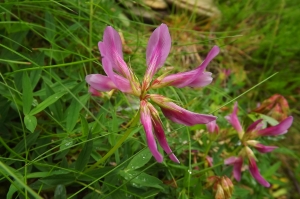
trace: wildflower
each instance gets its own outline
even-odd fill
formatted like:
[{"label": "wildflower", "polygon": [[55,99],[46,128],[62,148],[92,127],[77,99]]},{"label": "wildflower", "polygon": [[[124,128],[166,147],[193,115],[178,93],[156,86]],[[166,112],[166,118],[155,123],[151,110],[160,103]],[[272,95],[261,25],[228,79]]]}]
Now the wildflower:
[{"label": "wildflower", "polygon": [[238,133],[238,136],[243,146],[243,147],[237,156],[230,157],[225,160],[225,165],[233,165],[233,174],[236,180],[240,182],[241,176],[241,172],[244,161],[248,161],[249,169],[251,174],[257,182],[266,187],[269,187],[270,185],[261,175],[257,166],[256,162],[256,158],[253,152],[249,146],[253,147],[261,153],[267,153],[272,151],[278,147],[274,146],[265,146],[255,139],[262,136],[274,136],[283,134],[287,132],[291,125],[293,121],[293,117],[291,115],[277,125],[266,128],[263,128],[262,119],[256,121],[248,127],[246,131],[244,131],[238,119],[237,114],[238,110],[237,103],[235,103],[234,108],[232,114],[225,117]]},{"label": "wildflower", "polygon": [[149,101],[153,102],[159,106],[166,118],[174,122],[185,125],[190,126],[197,124],[205,124],[214,121],[216,117],[209,115],[200,114],[189,111],[179,106],[164,96],[153,94],[147,94],[148,90],[169,86],[174,86],[180,88],[188,86],[197,88],[207,85],[212,82],[211,73],[204,71],[209,63],[219,52],[219,48],[214,46],[202,64],[195,69],[191,71],[168,75],[164,74],[153,81],[154,76],[163,65],[171,49],[171,39],[168,28],[165,24],[161,24],[151,35],[147,45],[146,56],[147,68],[143,80],[141,84],[130,68],[127,65],[123,59],[122,46],[121,38],[116,30],[109,26],[105,29],[102,42],[99,42],[99,48],[102,58],[102,65],[106,75],[96,74],[86,75],[86,82],[94,89],[100,91],[108,91],[114,89],[120,90],[121,92],[131,94],[140,98],[140,120],[144,128],[148,145],[151,152],[154,157],[158,162],[162,162],[163,158],[157,149],[155,136],[160,145],[169,156],[172,161],[179,163],[179,161],[172,152],[167,142],[161,121],[158,112],[155,108]]},{"label": "wildflower", "polygon": [[207,182],[206,187],[211,187],[212,185],[213,190],[215,193],[215,199],[230,199],[232,195],[234,187],[233,184],[230,179],[226,176],[221,176],[223,177],[217,176],[211,176],[207,178]]},{"label": "wildflower", "polygon": [[209,133],[213,133],[218,134],[219,132],[219,127],[216,122],[217,121],[214,121],[207,123],[206,126]]},{"label": "wildflower", "polygon": [[208,167],[212,167],[213,165],[213,158],[211,156],[207,156],[205,157]]},{"label": "wildflower", "polygon": [[89,92],[94,96],[96,96],[101,97],[102,95],[99,91],[92,87],[89,87]]},{"label": "wildflower", "polygon": [[261,105],[255,109],[254,108],[253,112],[265,114],[270,116],[278,121],[281,121],[287,118],[288,116],[289,109],[289,105],[286,99],[282,96],[278,94],[276,94],[263,101]]}]

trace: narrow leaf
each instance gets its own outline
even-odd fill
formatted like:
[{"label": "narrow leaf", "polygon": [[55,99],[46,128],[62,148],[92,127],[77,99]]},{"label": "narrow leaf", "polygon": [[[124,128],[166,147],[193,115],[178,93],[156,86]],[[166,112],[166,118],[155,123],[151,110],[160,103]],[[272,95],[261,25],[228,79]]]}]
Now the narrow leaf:
[{"label": "narrow leaf", "polygon": [[[80,114],[80,110],[82,109],[82,105],[74,98],[71,103],[71,104],[67,110],[67,121],[66,126],[67,132],[71,132],[74,128],[77,122],[78,118]],[[84,105],[89,97],[89,95],[85,95],[79,98],[80,102]]]},{"label": "narrow leaf", "polygon": [[87,136],[88,134],[89,128],[88,127],[88,123],[84,116],[81,114],[80,116],[81,122],[82,132],[83,136]]},{"label": "narrow leaf", "polygon": [[8,175],[15,179],[15,181],[19,184],[20,188],[20,189],[24,189],[28,191],[34,198],[38,199],[42,199],[42,197],[38,195],[35,191],[26,184],[25,184],[23,180],[18,177],[15,172],[12,171],[8,166],[4,164],[0,161],[0,169],[2,170],[1,173],[6,173],[6,175]]},{"label": "narrow leaf", "polygon": [[35,116],[29,115],[25,115],[24,120],[25,125],[28,130],[33,133],[37,125],[37,120]]},{"label": "narrow leaf", "polygon": [[39,104],[34,108],[31,110],[29,114],[32,115],[34,115],[42,111],[50,105],[54,103],[63,96],[66,92],[58,92],[60,93],[56,93],[50,96],[45,100]]},{"label": "narrow leaf", "polygon": [[[61,101],[63,100],[60,99],[58,100],[54,103],[50,105],[49,105],[48,109],[49,108],[51,114],[56,120],[61,121],[62,121],[64,117],[63,118],[64,109],[63,111],[63,106]],[[46,96],[49,96],[54,94],[55,92],[50,86],[51,83],[46,83],[45,86]]]},{"label": "narrow leaf", "polygon": [[128,181],[142,187],[152,187],[160,189],[163,189],[162,184],[162,182],[157,178],[149,175],[143,172],[142,173],[138,171],[122,171],[121,169],[120,174],[121,176]]},{"label": "narrow leaf", "polygon": [[64,139],[63,139],[60,146],[60,151],[64,151],[63,150],[71,148],[73,144],[73,139],[69,137],[68,137]]},{"label": "narrow leaf", "polygon": [[27,73],[28,72],[23,72],[22,83],[23,94],[22,98],[23,104],[23,111],[25,115],[29,113],[30,111],[33,100],[33,93],[32,89],[31,82]]},{"label": "narrow leaf", "polygon": [[[16,153],[11,153],[9,157],[12,158],[18,156],[16,155],[21,155],[29,148],[34,144],[36,144],[37,139],[39,135],[39,133],[40,132],[36,131],[32,133],[27,135],[25,139],[24,138],[20,140],[20,141],[13,149],[13,151]],[[9,160],[5,163],[8,165],[15,163],[15,160]],[[28,148],[26,149],[25,150],[25,145]]]},{"label": "narrow leaf", "polygon": [[55,185],[62,184],[64,185],[69,184],[75,181],[75,176],[73,174],[69,173],[69,174],[51,175],[50,176],[43,178],[42,178],[38,180],[47,185]]},{"label": "narrow leaf", "polygon": [[54,199],[65,199],[67,198],[66,193],[66,189],[64,185],[57,185],[56,189],[55,187],[54,195]]},{"label": "narrow leaf", "polygon": [[84,169],[86,165],[87,165],[91,155],[93,147],[92,133],[90,131],[87,138],[88,141],[85,144],[76,161],[75,165],[75,169],[79,171],[85,170]]},{"label": "narrow leaf", "polygon": [[149,150],[148,148],[147,148],[143,150],[132,159],[129,163],[127,167],[127,169],[132,170],[138,169],[139,168],[143,166],[147,163],[148,163],[152,156],[152,155]]},{"label": "narrow leaf", "polygon": [[52,14],[48,12],[45,12],[45,23],[46,31],[45,38],[49,41],[53,41],[54,37],[55,39],[56,31],[56,26],[54,18]]}]

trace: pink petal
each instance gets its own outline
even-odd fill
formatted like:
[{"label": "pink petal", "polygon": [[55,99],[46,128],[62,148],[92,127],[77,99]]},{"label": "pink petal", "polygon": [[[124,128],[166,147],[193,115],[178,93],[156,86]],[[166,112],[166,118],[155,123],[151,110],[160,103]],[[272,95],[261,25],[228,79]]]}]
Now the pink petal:
[{"label": "pink petal", "polygon": [[206,156],[206,160],[208,164],[209,167],[212,167],[213,165],[213,158],[209,156]]},{"label": "pink petal", "polygon": [[129,80],[113,72],[111,64],[113,64],[107,59],[102,59],[102,64],[105,71],[108,76],[111,80],[116,86],[116,88],[123,92],[130,93],[132,93],[132,90],[131,85]]},{"label": "pink petal", "polygon": [[[155,80],[151,88],[158,88],[166,86],[173,86],[179,88],[185,87],[187,86],[197,88],[203,87],[211,83],[212,81],[211,73],[209,72],[204,72],[198,75],[197,74],[197,70],[193,70],[191,71],[174,74],[167,76],[160,81]],[[196,79],[194,78],[196,75]]]},{"label": "pink petal", "polygon": [[212,82],[213,78],[211,77],[212,73],[208,72],[203,72],[202,74],[198,75],[196,79],[189,84],[188,85],[189,87],[198,88],[203,87],[208,85]]},{"label": "pink petal", "polygon": [[166,86],[172,86],[180,88],[187,86],[193,79],[197,72],[196,70],[190,70],[192,71],[178,73],[169,75],[165,77],[161,80],[160,81],[156,80],[155,79],[152,85],[153,88],[158,88]]},{"label": "pink petal", "polygon": [[262,127],[262,126],[258,124],[262,124],[261,123],[263,119],[260,119],[256,121],[249,126],[246,131],[248,134],[248,132],[252,132],[252,131],[256,130],[256,131],[261,129]]},{"label": "pink petal", "polygon": [[153,123],[154,131],[155,134],[157,139],[160,144],[160,145],[169,156],[172,161],[176,163],[180,163],[180,162],[175,155],[174,155],[167,142],[164,131],[162,127],[162,125],[160,121],[154,119]]},{"label": "pink petal", "polygon": [[123,77],[116,74],[114,76],[115,83],[116,81],[117,88],[121,91],[125,93],[131,93],[133,92],[132,89],[131,85],[129,80]]},{"label": "pink petal", "polygon": [[219,54],[220,50],[218,46],[213,46],[213,47],[208,54],[203,62],[199,67],[203,67],[206,68],[213,58],[214,58]]},{"label": "pink petal", "polygon": [[249,161],[249,170],[251,174],[254,178],[255,180],[256,178],[257,182],[266,187],[270,187],[270,185],[261,175],[259,171],[254,158],[250,158]]},{"label": "pink petal", "polygon": [[[105,29],[103,37],[103,42],[99,42],[98,45],[102,58],[102,60],[106,59],[109,63],[110,62],[113,69],[123,76],[129,79],[131,78],[131,73],[127,65],[123,60],[122,45],[121,39],[117,31],[110,26],[109,26]],[[104,68],[105,72],[107,71]]]},{"label": "pink petal", "polygon": [[260,144],[255,144],[257,145],[253,147],[257,148],[255,149],[262,153],[267,153],[272,151],[277,148],[279,147],[275,146],[266,146],[262,144],[258,143]]},{"label": "pink petal", "polygon": [[90,86],[88,91],[93,95],[91,96],[96,96],[99,97],[103,95],[97,90],[91,86]]},{"label": "pink petal", "polygon": [[225,165],[232,164],[233,166],[233,174],[236,180],[239,181],[240,181],[241,177],[241,173],[243,162],[243,158],[241,157],[230,157],[226,159],[225,159],[224,163]]},{"label": "pink petal", "polygon": [[[158,104],[160,106],[162,111],[165,116],[166,117],[170,120],[174,122],[188,126],[192,126],[198,124],[205,124],[210,122],[216,120],[216,117],[211,115],[201,114],[195,113],[187,110],[179,106],[172,102],[166,102],[164,106],[165,107],[163,107]],[[169,108],[164,108],[167,106]]]},{"label": "pink petal", "polygon": [[151,80],[153,76],[164,63],[170,51],[171,47],[171,39],[170,34],[168,28],[166,24],[162,24],[157,28],[156,28],[150,37],[149,41],[148,42],[146,54],[147,66],[147,70],[145,76]]},{"label": "pink petal", "polygon": [[87,75],[85,79],[88,84],[93,88],[100,91],[109,91],[116,88],[116,85],[113,83],[109,77],[99,74],[90,74],[92,75]]},{"label": "pink petal", "polygon": [[232,114],[229,115],[224,118],[233,126],[238,133],[240,139],[242,139],[243,135],[244,134],[243,129],[238,119],[237,114],[238,110],[237,101],[234,105],[234,108]]},{"label": "pink petal", "polygon": [[279,123],[278,125],[274,126],[264,129],[261,130],[257,132],[258,135],[263,136],[274,136],[283,134],[287,133],[287,131],[290,127],[291,126],[293,121],[293,117],[291,116],[289,116],[289,117]]},{"label": "pink petal", "polygon": [[209,63],[219,52],[219,48],[215,45],[208,54],[206,58],[200,66],[199,66],[195,69],[190,71],[169,75],[163,78],[162,80],[158,81],[154,81],[152,88],[158,88],[166,86],[174,86],[180,88],[188,86],[197,88],[206,86],[207,85],[211,83],[212,81],[211,73],[207,72],[204,72],[206,68]]},{"label": "pink petal", "polygon": [[156,141],[155,141],[152,130],[152,124],[150,112],[147,106],[147,102],[145,101],[141,101],[140,106],[140,114],[141,118],[140,119],[145,131],[146,135],[146,137],[149,149],[156,160],[161,163],[163,161],[163,157],[162,156],[157,149]]},{"label": "pink petal", "polygon": [[238,159],[240,157],[231,156],[233,157],[230,157],[224,160],[224,164],[226,165],[230,165],[235,163]]},{"label": "pink petal", "polygon": [[204,73],[204,72],[206,68],[213,58],[217,56],[220,50],[218,46],[214,46],[210,51],[205,59],[200,66],[198,66],[195,70],[194,76],[189,79],[186,79],[185,84],[181,85],[183,88],[183,86],[198,87],[202,87],[207,85],[212,82],[211,73]]},{"label": "pink petal", "polygon": [[216,122],[216,120],[213,121],[208,123],[207,122],[206,126],[209,133],[216,133],[216,135],[219,131],[219,127]]}]

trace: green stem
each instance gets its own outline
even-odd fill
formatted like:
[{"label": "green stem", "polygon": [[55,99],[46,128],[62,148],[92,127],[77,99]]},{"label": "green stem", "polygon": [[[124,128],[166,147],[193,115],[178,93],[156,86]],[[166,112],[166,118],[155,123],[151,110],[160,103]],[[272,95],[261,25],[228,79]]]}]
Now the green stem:
[{"label": "green stem", "polygon": [[[93,46],[92,42],[93,26],[93,16],[94,12],[93,7],[93,0],[91,0],[90,5],[90,11],[89,15],[90,13],[89,26],[89,51],[90,49],[89,57],[91,60],[92,56],[92,46]],[[91,73],[92,67],[92,62],[89,62],[89,73]]]},{"label": "green stem", "polygon": [[133,130],[132,127],[134,127],[137,123],[139,120],[140,116],[139,111],[138,111],[135,116],[126,126],[130,125],[124,134],[121,138],[116,144],[113,148],[110,149],[104,157],[100,159],[94,164],[89,168],[85,171],[89,171],[92,170],[102,163],[112,155],[122,144],[128,137],[132,131]]}]

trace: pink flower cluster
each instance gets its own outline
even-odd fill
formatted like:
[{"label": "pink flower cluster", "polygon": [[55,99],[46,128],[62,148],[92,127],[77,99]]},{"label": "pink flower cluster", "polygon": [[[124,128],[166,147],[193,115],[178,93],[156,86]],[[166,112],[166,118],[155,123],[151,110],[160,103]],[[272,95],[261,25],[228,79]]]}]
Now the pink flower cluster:
[{"label": "pink flower cluster", "polygon": [[270,186],[269,182],[264,179],[260,173],[256,163],[256,158],[253,152],[250,147],[254,148],[261,153],[267,153],[272,151],[278,147],[274,146],[265,146],[255,139],[262,136],[275,136],[280,135],[286,133],[292,124],[293,118],[291,115],[282,121],[277,125],[266,128],[263,128],[262,118],[256,121],[248,127],[245,132],[240,123],[237,115],[238,109],[237,103],[235,103],[234,108],[232,114],[225,117],[228,121],[234,128],[237,132],[240,140],[243,146],[243,147],[239,153],[238,156],[234,156],[230,157],[225,160],[225,164],[229,165],[233,165],[233,174],[236,180],[240,182],[242,167],[245,161],[247,161],[249,166],[249,170],[251,174],[257,181],[257,182],[266,187]]},{"label": "pink flower cluster", "polygon": [[109,91],[113,89],[117,89],[124,93],[135,95],[140,98],[140,119],[145,131],[148,145],[151,152],[158,162],[162,162],[163,158],[157,148],[155,137],[163,149],[168,154],[172,161],[179,163],[179,161],[173,153],[168,144],[158,112],[151,102],[159,106],[164,116],[174,122],[185,125],[190,126],[197,124],[204,124],[217,120],[214,116],[191,112],[179,106],[166,97],[159,95],[146,93],[150,90],[167,86],[172,86],[180,88],[185,87],[192,87],[196,88],[206,86],[212,82],[211,72],[204,72],[209,63],[219,52],[219,48],[215,45],[208,54],[203,63],[193,70],[169,75],[164,74],[153,80],[154,76],[163,65],[171,49],[171,38],[168,28],[165,24],[161,24],[151,35],[147,46],[146,55],[147,69],[141,84],[132,71],[127,65],[123,59],[122,46],[121,38],[116,30],[109,26],[105,29],[102,42],[99,42],[99,48],[102,58],[102,65],[106,75],[96,74],[91,74],[86,76],[86,81],[90,86],[90,90],[93,95],[99,95],[98,91]]}]

